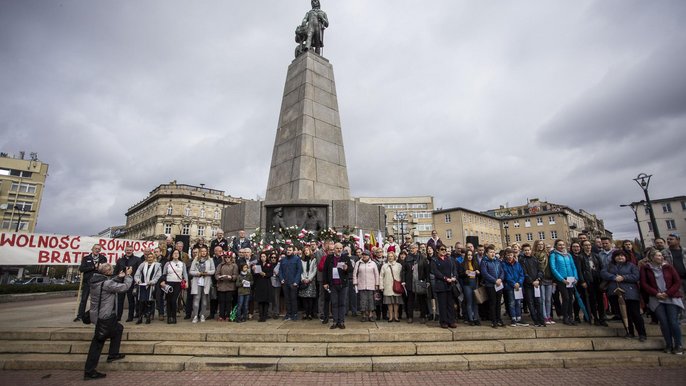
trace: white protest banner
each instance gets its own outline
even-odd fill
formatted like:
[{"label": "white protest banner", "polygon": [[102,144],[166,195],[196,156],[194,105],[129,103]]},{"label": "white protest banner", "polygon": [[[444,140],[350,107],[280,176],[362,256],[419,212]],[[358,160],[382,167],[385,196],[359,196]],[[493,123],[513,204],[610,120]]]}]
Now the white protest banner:
[{"label": "white protest banner", "polygon": [[93,237],[73,235],[54,235],[6,232],[0,232],[0,265],[79,265],[82,257],[91,253],[92,246],[99,243],[102,247],[101,253],[107,257],[109,263],[113,263],[124,254],[124,249],[129,246],[134,249],[134,254],[140,256],[144,248],[154,248],[159,244],[155,241],[147,241]]}]

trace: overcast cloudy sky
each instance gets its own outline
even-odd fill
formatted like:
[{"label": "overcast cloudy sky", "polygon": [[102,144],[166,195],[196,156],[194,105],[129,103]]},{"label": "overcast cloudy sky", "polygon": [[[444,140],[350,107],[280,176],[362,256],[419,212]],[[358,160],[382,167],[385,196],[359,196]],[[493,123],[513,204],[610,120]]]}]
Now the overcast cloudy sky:
[{"label": "overcast cloudy sky", "polygon": [[[434,195],[437,207],[460,206],[478,210],[525,204],[527,198],[537,197],[599,214],[618,238],[636,236],[632,212],[617,205],[642,199],[642,192],[632,179],[640,172],[652,173],[651,194],[653,198],[685,194],[686,159],[686,3],[682,0],[473,1],[463,0],[321,0],[330,21],[324,54],[334,67],[352,194],[358,196]],[[159,184],[173,181],[222,189],[231,195],[252,198],[264,195],[287,67],[293,58],[295,27],[310,8],[309,0],[218,1],[147,0],[3,0],[0,9],[0,150],[11,153],[36,151],[51,166],[37,232],[93,234],[109,226],[125,223],[125,211]]]}]

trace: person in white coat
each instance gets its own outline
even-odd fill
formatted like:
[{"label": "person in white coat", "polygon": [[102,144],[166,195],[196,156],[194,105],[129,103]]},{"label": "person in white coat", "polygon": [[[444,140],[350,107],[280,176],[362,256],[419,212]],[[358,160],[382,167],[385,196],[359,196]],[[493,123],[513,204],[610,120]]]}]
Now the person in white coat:
[{"label": "person in white coat", "polygon": [[192,313],[193,317],[192,323],[205,322],[207,309],[209,304],[209,296],[212,285],[212,277],[215,273],[215,266],[213,260],[209,258],[207,247],[201,247],[199,251],[199,256],[191,262],[190,275],[192,277],[191,290],[193,297],[193,309]]},{"label": "person in white coat", "polygon": [[145,324],[150,324],[155,305],[156,297],[155,291],[156,285],[162,274],[162,269],[160,265],[156,260],[155,256],[152,252],[148,252],[145,256],[145,262],[139,265],[134,277],[134,282],[138,289],[138,293],[139,317],[136,324],[141,324],[145,318]]}]

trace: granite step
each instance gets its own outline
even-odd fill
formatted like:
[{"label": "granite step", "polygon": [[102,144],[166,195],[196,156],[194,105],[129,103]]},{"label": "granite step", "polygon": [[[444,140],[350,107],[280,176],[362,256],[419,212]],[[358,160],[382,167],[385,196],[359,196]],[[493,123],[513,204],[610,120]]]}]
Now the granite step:
[{"label": "granite step", "polygon": [[[421,356],[384,356],[346,357],[338,358],[333,362],[331,358],[317,357],[206,357],[175,355],[128,355],[122,360],[107,364],[102,355],[99,371],[198,371],[239,370],[300,371],[323,372],[367,372],[461,370],[536,368],[613,367],[637,366],[642,367],[686,367],[686,357],[647,351],[573,352],[537,353],[512,353]],[[6,370],[42,370],[49,369],[82,370],[86,359],[86,354],[0,354],[0,368]]]},{"label": "granite step", "polygon": [[[351,328],[344,330],[330,330],[325,326],[310,325],[309,330],[295,324],[290,328],[265,329],[261,330],[248,326],[225,325],[220,328],[214,327],[192,330],[188,325],[138,326],[126,324],[122,341],[148,341],[155,342],[171,340],[192,342],[281,343],[354,343],[377,342],[424,342],[513,340],[518,339],[587,338],[616,337],[624,335],[624,329],[615,324],[610,327],[580,326],[573,327],[560,325],[551,326],[546,328],[522,327],[510,327],[495,329],[488,327],[469,327],[460,325],[455,329],[443,329],[421,326],[393,325],[394,327],[381,325],[374,328]],[[93,327],[79,326],[78,327],[14,329],[10,330],[0,330],[0,340],[79,341],[88,342],[92,339]],[[658,327],[650,324],[647,328],[648,336],[662,336]],[[686,325],[681,330],[686,334]]]},{"label": "granite step", "polygon": [[[652,337],[645,342],[614,337],[615,338],[576,338],[516,339],[477,341],[409,342],[326,343],[301,343],[279,342],[275,343],[180,341],[122,341],[120,352],[127,354],[153,354],[157,356],[233,357],[314,357],[427,356],[479,354],[562,352],[625,351],[654,351],[663,349],[662,338]],[[0,340],[0,354],[87,354],[91,342],[77,341],[58,341]],[[108,349],[110,343],[106,343],[103,352]]]}]

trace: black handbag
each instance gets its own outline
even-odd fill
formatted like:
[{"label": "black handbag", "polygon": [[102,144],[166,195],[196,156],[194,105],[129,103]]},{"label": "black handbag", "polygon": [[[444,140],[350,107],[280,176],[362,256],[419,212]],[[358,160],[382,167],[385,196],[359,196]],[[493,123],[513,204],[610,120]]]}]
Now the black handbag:
[{"label": "black handbag", "polygon": [[117,321],[116,312],[107,318],[98,319],[95,329],[95,336],[97,340],[103,341],[111,337],[116,327]]}]

